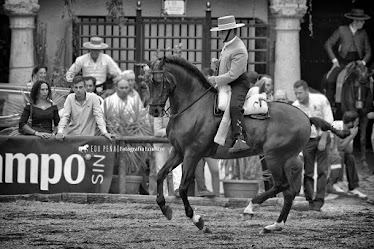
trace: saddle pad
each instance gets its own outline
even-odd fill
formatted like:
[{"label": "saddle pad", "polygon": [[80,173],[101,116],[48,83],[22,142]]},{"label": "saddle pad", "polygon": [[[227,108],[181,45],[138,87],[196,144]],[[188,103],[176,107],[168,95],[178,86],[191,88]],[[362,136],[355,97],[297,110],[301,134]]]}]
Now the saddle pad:
[{"label": "saddle pad", "polygon": [[[266,101],[266,94],[264,93],[258,94],[260,93],[253,93],[252,87],[248,92],[245,102],[243,106],[244,111],[244,115],[259,114],[264,114],[268,113],[268,105]],[[224,111],[225,111],[227,106],[229,105],[230,101],[228,92],[231,91],[231,87],[228,85],[226,85],[219,88],[218,97],[218,109]]]}]

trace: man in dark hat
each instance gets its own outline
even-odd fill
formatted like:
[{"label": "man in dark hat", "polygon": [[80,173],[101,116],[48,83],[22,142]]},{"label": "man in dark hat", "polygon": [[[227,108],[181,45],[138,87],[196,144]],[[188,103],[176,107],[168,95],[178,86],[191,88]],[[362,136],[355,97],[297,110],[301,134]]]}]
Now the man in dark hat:
[{"label": "man in dark hat", "polygon": [[[357,61],[365,65],[368,63],[371,57],[371,48],[368,36],[366,32],[363,28],[365,21],[371,18],[361,9],[352,9],[351,13],[346,13],[344,16],[352,21],[348,26],[340,26],[325,43],[325,48],[329,57],[333,64],[331,69],[326,78],[327,83],[326,90],[326,96],[332,105],[334,104],[334,97],[336,89],[336,81],[339,74],[347,64],[353,61]],[[338,54],[334,54],[333,47],[338,44]]]},{"label": "man in dark hat", "polygon": [[[251,75],[247,74],[247,70],[248,52],[242,40],[237,35],[237,29],[246,25],[241,23],[237,24],[233,15],[218,18],[218,27],[213,28],[209,31],[218,31],[220,39],[222,39],[224,44],[221,53],[217,68],[218,72],[218,76],[212,76],[208,78],[211,85],[215,88],[230,84],[232,93],[230,104],[230,110],[231,124],[234,137],[234,141],[233,146],[229,149],[229,153],[233,153],[251,148],[246,144],[244,124],[243,126],[242,124],[244,120],[243,115],[243,106],[246,95],[250,87]],[[256,77],[255,82],[257,79],[257,72]]]}]

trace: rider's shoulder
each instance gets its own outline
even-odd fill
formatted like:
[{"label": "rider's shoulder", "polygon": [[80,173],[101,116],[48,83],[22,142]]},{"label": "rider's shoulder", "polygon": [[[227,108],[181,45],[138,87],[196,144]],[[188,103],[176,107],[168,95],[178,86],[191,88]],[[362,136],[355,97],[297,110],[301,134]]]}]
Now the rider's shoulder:
[{"label": "rider's shoulder", "polygon": [[327,100],[327,97],[323,94],[319,92],[310,92],[309,95],[310,93],[309,97],[313,100],[318,101]]}]

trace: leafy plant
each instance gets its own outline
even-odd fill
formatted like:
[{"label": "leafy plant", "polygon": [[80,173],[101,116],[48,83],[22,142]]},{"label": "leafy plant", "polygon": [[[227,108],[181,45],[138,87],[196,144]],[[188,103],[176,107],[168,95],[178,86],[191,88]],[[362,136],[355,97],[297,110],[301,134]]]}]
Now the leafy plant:
[{"label": "leafy plant", "polygon": [[156,56],[155,54],[156,59],[159,58],[163,58],[161,57],[165,56],[169,54],[174,55],[181,57],[182,55],[183,50],[182,48],[183,44],[181,43],[177,44],[173,47],[174,48],[168,47],[165,49],[158,48],[156,51]]},{"label": "leafy plant", "polygon": [[[153,134],[152,130],[151,119],[146,109],[135,106],[131,109],[126,105],[115,105],[104,103],[104,115],[107,126],[108,132],[118,136],[149,136]],[[123,148],[135,149],[133,152],[120,150],[119,157],[119,167],[125,167],[126,175],[135,175],[147,166],[146,162],[150,155],[150,151],[146,151],[143,146],[134,146],[130,147],[121,139],[118,144]]]},{"label": "leafy plant", "polygon": [[65,74],[66,76],[67,69],[62,65],[62,61],[61,61],[64,55],[65,45],[65,41],[63,38],[60,42],[59,40],[59,46],[55,54],[53,61],[53,70],[51,78],[51,85],[57,87],[64,87],[69,88],[69,84],[66,79]]},{"label": "leafy plant", "polygon": [[75,6],[75,0],[63,0],[64,4],[64,9],[62,14],[62,18],[66,17],[65,16],[65,13],[67,13],[68,17],[74,21],[76,21],[77,18],[75,12],[76,7]]},{"label": "leafy plant", "polygon": [[222,160],[221,166],[224,170],[226,179],[246,180],[259,179],[263,177],[261,162],[259,156],[252,156],[250,157],[239,158],[233,159],[228,159]]},{"label": "leafy plant", "polygon": [[125,25],[127,21],[127,17],[126,19],[125,16],[123,5],[123,0],[107,0],[106,5],[108,12],[109,16],[111,16],[114,22],[115,22],[119,25],[121,30],[122,30]]}]

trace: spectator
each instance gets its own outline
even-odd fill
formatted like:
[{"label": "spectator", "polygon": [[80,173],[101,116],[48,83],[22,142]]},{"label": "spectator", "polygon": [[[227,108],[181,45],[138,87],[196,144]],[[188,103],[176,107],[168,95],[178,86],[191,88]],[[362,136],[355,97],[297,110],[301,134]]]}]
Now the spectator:
[{"label": "spectator", "polygon": [[[219,162],[217,159],[209,158],[203,158],[198,164],[195,171],[195,178],[198,192],[197,195],[203,197],[210,197],[219,196],[220,194],[220,189],[219,168]],[[208,190],[206,186],[204,170],[205,166],[206,162],[208,166],[211,174],[213,193]]]},{"label": "spectator", "polygon": [[288,99],[288,96],[285,90],[282,90],[280,89],[276,91],[274,95],[274,100],[277,101],[283,102],[291,104],[294,103]]},{"label": "spectator", "polygon": [[273,96],[274,92],[274,88],[272,78],[268,75],[263,75],[260,79],[260,80],[255,83],[255,86],[259,87],[259,93],[261,93],[265,92],[267,96],[267,100],[270,101],[271,101],[275,98]]},{"label": "spectator", "polygon": [[133,70],[124,70],[121,74],[122,77],[129,82],[130,88],[133,90],[137,90],[135,91],[139,90],[137,88],[135,77],[135,74]]},{"label": "spectator", "polygon": [[66,74],[66,78],[68,82],[71,82],[75,75],[82,70],[82,74],[84,77],[88,76],[92,76],[96,78],[96,90],[99,95],[106,87],[105,83],[108,74],[114,78],[121,74],[121,70],[113,59],[108,55],[103,53],[102,50],[108,48],[108,45],[103,42],[102,38],[98,37],[91,37],[90,42],[85,42],[82,46],[90,50],[90,52],[78,57]]},{"label": "spectator", "polygon": [[[55,134],[57,130],[57,126],[60,120],[58,113],[57,105],[54,104],[51,99],[51,94],[52,94],[50,85],[47,82],[38,80],[34,83],[31,89],[30,94],[31,103],[27,104],[25,107],[19,122],[19,128],[26,134],[34,135],[42,138],[46,139],[52,136],[52,134]],[[30,117],[31,121],[31,128],[27,122]]]},{"label": "spectator", "polygon": [[[311,129],[310,139],[303,150],[304,164],[304,192],[306,199],[309,203],[310,210],[320,211],[324,203],[326,188],[328,169],[328,150],[330,143],[330,137],[328,136],[328,132],[322,132],[319,128],[318,131],[314,125]],[[308,117],[319,117],[332,124],[333,120],[333,114],[328,100],[324,95],[315,93],[310,93],[308,85],[304,80],[300,80],[294,83],[294,90],[297,100],[292,104],[302,110]],[[315,197],[313,200],[314,190],[314,165],[316,159],[317,161],[317,192]]]},{"label": "spectator", "polygon": [[[330,149],[328,157],[328,159],[330,167],[330,171],[327,184],[327,192],[335,194],[342,194],[346,191],[342,189],[345,188],[344,175],[344,162],[342,162],[342,159],[339,153],[338,146],[338,140],[333,133],[330,133],[331,141]],[[342,121],[335,121],[334,120],[333,125],[336,129],[336,123]]]},{"label": "spectator", "polygon": [[[368,35],[363,28],[366,20],[370,19],[370,17],[364,13],[364,10],[355,8],[349,13],[344,14],[345,17],[353,21],[347,26],[341,26],[336,29],[330,38],[326,41],[325,46],[327,53],[333,64],[333,65],[326,77],[326,95],[330,103],[334,106],[336,87],[336,81],[339,74],[349,62],[356,61],[365,65],[369,62],[372,53]],[[333,48],[338,43],[338,54],[335,54]]]},{"label": "spectator", "polygon": [[[157,194],[156,183],[156,178],[157,174],[165,164],[169,156],[171,148],[171,144],[154,144],[155,147],[159,148],[159,150],[156,150],[154,153],[155,162],[154,167],[151,168],[150,177],[150,188],[149,192],[152,194]],[[169,119],[170,118],[164,117],[154,117],[154,135],[158,137],[166,137],[166,129]],[[169,192],[168,183],[167,179],[165,179],[163,187],[164,188],[163,192],[164,196],[168,196]],[[169,101],[167,101],[165,108],[166,110],[169,105]],[[173,176],[176,170],[175,168],[172,172]]]},{"label": "spectator", "polygon": [[88,77],[84,77],[84,79],[86,83],[86,92],[95,93],[96,93],[96,78],[92,76],[86,76]]},{"label": "spectator", "polygon": [[[86,83],[86,92],[90,93],[94,93],[97,94],[96,89],[96,78],[92,76],[86,76],[88,77],[84,77],[84,79]],[[102,101],[104,101],[102,97],[100,96],[99,95],[100,105],[104,102]]]},{"label": "spectator", "polygon": [[114,110],[119,114],[118,112],[131,111],[137,108],[140,110],[144,109],[141,101],[140,98],[133,97],[129,94],[131,90],[129,82],[121,77],[117,77],[114,81],[115,87],[115,93],[104,99],[104,110],[107,110],[107,108],[113,109]]},{"label": "spectator", "polygon": [[[371,143],[373,152],[374,154],[374,124],[373,122],[371,137]],[[369,112],[367,115],[368,118],[370,119],[374,119],[374,112]]]},{"label": "spectator", "polygon": [[136,99],[136,101],[142,101],[140,95],[138,91],[139,90],[136,84],[135,78],[135,74],[133,70],[126,70],[122,72],[122,78],[128,81],[130,86],[130,91],[129,93],[130,97]]},{"label": "spectator", "polygon": [[[218,159],[208,158],[204,158],[199,161],[195,171],[195,178],[197,189],[196,195],[202,197],[212,197],[219,196],[220,192],[219,168]],[[182,168],[180,164],[178,167],[173,170],[173,183],[175,195],[179,197],[179,188],[182,176]],[[209,191],[206,186],[205,178],[204,173],[205,163],[208,163],[209,169],[211,173],[212,178],[212,182],[213,192]]]},{"label": "spectator", "polygon": [[[358,128],[359,120],[358,113],[354,111],[348,111],[343,114],[343,121],[335,121],[333,124],[334,128],[341,130],[350,130],[350,134],[347,138],[343,139],[338,138],[335,134],[334,139],[338,140],[337,141],[337,147],[339,151],[345,165],[348,184],[348,195],[356,196],[360,198],[367,198],[367,195],[363,194],[357,189],[359,186],[359,179],[356,168],[355,158],[353,154],[353,141],[358,132]],[[330,179],[335,183],[336,183],[336,179]]]},{"label": "spectator", "polygon": [[64,105],[64,111],[58,126],[58,132],[55,138],[62,141],[64,137],[65,129],[67,135],[73,135],[94,136],[96,131],[97,125],[103,135],[110,140],[112,140],[112,134],[108,133],[107,131],[102,109],[100,105],[99,97],[93,93],[87,93],[85,89],[86,85],[84,78],[81,76],[76,76],[73,80],[73,89],[74,93],[68,95]]},{"label": "spectator", "polygon": [[31,81],[27,83],[28,88],[29,87],[32,87],[35,82],[38,81],[46,81],[47,71],[48,70],[47,66],[41,65],[39,65],[35,67],[32,72]]}]

